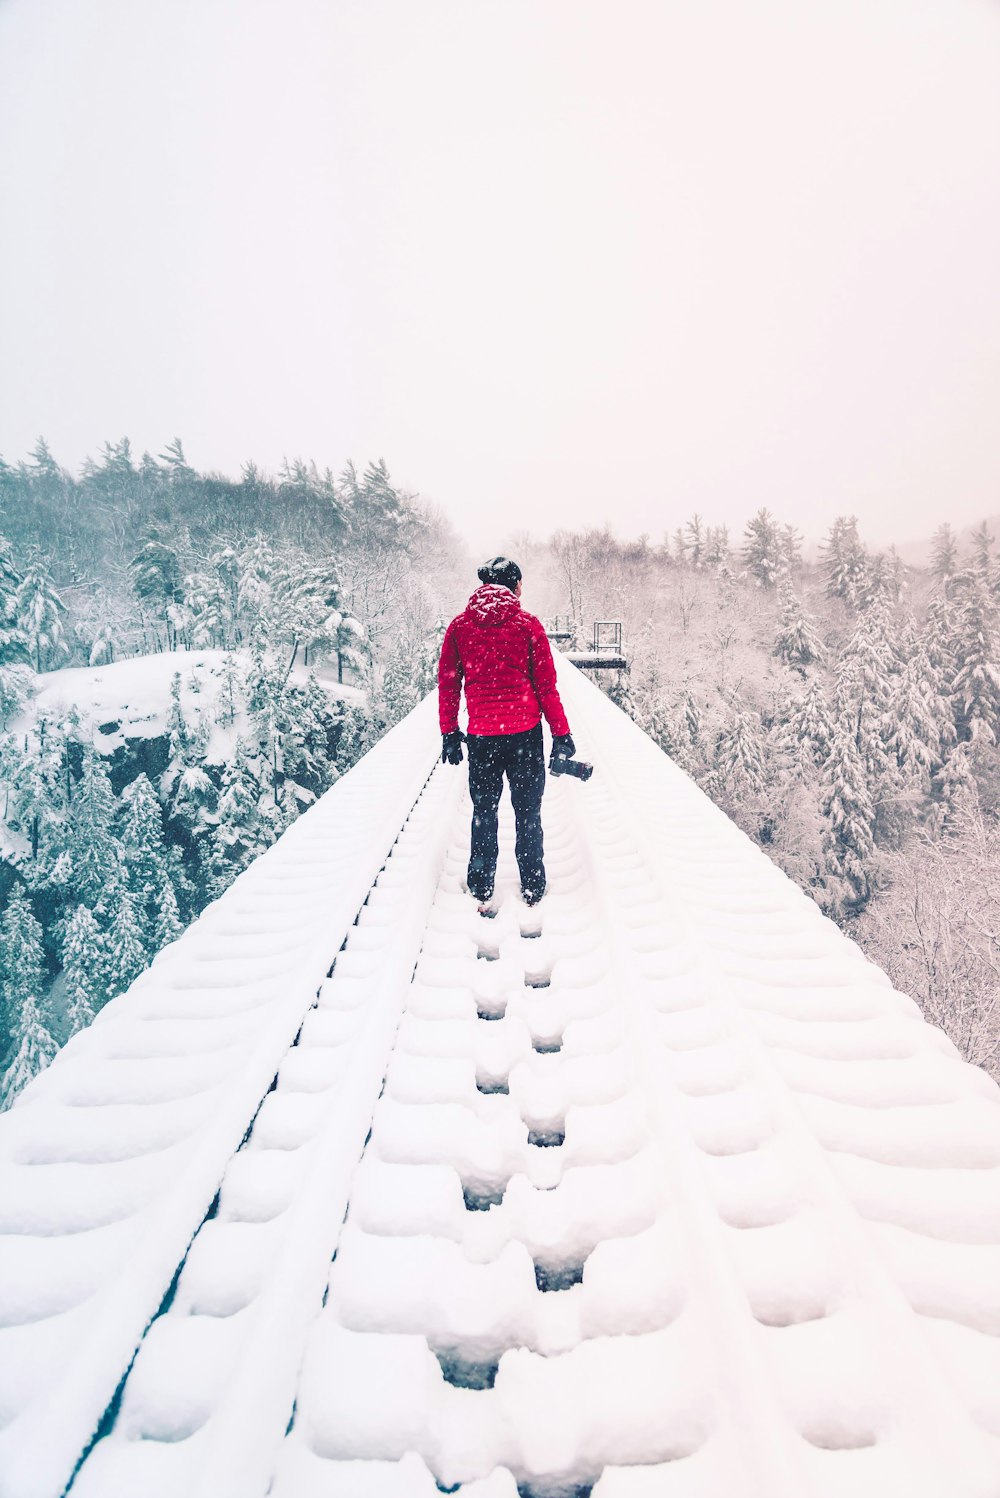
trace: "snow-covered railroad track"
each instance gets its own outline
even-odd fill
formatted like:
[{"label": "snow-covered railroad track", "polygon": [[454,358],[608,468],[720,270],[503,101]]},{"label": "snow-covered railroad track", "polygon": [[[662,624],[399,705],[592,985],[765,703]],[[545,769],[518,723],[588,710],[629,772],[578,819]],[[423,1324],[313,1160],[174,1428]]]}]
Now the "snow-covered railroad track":
[{"label": "snow-covered railroad track", "polygon": [[[300,1030],[328,970],[417,802],[437,759],[434,705],[429,699],[395,729],[264,855],[86,1031],[75,1038],[0,1121],[0,1498],[59,1498],[93,1439],[116,1408],[116,1393],[147,1327],[174,1292],[177,1271],[218,1192],[221,1179]],[[423,846],[418,862],[429,899],[437,876]],[[434,787],[455,801],[460,786],[435,780]]]},{"label": "snow-covered railroad track", "polygon": [[[471,1498],[876,1498],[999,1498],[1000,1475],[1000,1097],[814,907],[605,699],[568,667],[561,683],[577,739],[599,769],[590,785],[552,781],[544,805],[551,894],[531,913],[508,890],[493,921],[479,918],[460,888],[469,819],[460,776],[441,769],[430,779],[248,1133],[229,1163],[213,1210],[187,1223],[180,1271],[72,1488],[73,1497],[414,1498],[449,1490]],[[1,1498],[54,1498],[60,1488],[33,1481],[23,1426],[16,1468],[0,1466]],[[431,737],[419,715],[397,731],[396,756]],[[509,882],[511,827],[505,826],[501,859]]]}]

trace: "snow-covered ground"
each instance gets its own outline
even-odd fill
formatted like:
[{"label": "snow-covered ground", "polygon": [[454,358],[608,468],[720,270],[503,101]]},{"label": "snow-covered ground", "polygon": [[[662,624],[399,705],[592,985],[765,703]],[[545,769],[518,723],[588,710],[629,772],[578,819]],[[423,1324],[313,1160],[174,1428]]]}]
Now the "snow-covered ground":
[{"label": "snow-covered ground", "polygon": [[[138,656],[95,667],[69,667],[39,675],[36,692],[25,711],[10,725],[10,732],[24,734],[43,713],[59,718],[74,707],[85,726],[90,727],[96,749],[107,754],[129,739],[159,737],[165,732],[174,675],[181,674],[181,703],[189,722],[202,717],[210,722],[225,713],[227,652],[219,650],[180,651]],[[363,695],[355,686],[337,684],[335,669],[322,665],[315,672],[320,685],[331,694],[355,702],[363,702]],[[209,746],[209,760],[222,763],[228,755],[233,734],[216,728]],[[292,679],[304,685],[309,672],[300,665],[293,668]],[[250,658],[236,651],[232,656],[244,670]],[[235,722],[235,732],[243,726],[241,714]]]},{"label": "snow-covered ground", "polygon": [[464,774],[438,765],[433,703],[423,704],[323,798],[28,1089],[0,1126],[0,1489],[1,1498],[58,1498],[79,1459],[74,1498],[381,1498],[460,1492],[468,1498],[887,1498],[995,1498],[1000,1489],[1000,1094],[660,752],[568,664],[560,681],[580,753],[596,763],[592,782],[551,781],[545,803],[549,896],[530,912],[514,896],[510,821],[504,825],[499,912],[483,920],[461,890],[469,812]]}]

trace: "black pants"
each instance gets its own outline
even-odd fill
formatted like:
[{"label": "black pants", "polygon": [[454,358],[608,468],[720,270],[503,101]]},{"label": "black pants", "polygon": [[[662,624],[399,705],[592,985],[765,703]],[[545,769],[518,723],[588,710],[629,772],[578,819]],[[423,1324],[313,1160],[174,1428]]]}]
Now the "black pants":
[{"label": "black pants", "polygon": [[541,803],[545,782],[545,772],[542,729],[540,724],[525,732],[499,735],[470,735],[467,739],[469,763],[469,783],[473,806],[473,814],[468,884],[469,892],[483,901],[493,894],[498,849],[497,814],[505,772],[508,778],[516,826],[515,851],[523,892],[538,895],[545,889]]}]

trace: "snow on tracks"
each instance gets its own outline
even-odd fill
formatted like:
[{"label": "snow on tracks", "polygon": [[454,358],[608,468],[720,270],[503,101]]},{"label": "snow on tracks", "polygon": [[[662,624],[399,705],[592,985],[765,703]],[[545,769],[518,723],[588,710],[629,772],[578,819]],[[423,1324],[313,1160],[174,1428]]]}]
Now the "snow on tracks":
[{"label": "snow on tracks", "polygon": [[[154,1319],[198,1228],[210,1211],[226,1169],[307,1015],[334,958],[434,766],[437,742],[432,702],[423,703],[269,850],[84,1033],[75,1038],[0,1121],[0,1495],[4,1498],[52,1498],[61,1493],[111,1402],[148,1324]],[[307,1091],[297,1118],[276,1121],[277,1149],[310,1129]],[[191,1368],[206,1377],[215,1351],[206,1347]],[[430,860],[424,878],[436,882]]]}]

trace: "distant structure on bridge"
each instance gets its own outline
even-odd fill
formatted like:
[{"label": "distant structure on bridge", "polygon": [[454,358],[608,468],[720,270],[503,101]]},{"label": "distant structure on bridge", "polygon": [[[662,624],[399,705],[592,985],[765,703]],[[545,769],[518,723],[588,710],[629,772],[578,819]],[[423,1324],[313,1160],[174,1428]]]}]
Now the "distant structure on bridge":
[{"label": "distant structure on bridge", "polygon": [[[565,650],[561,652],[578,667],[589,670],[628,670],[628,662],[622,644],[622,621],[594,621],[592,643],[589,648]],[[574,634],[569,617],[557,615],[552,621],[547,633],[550,640],[559,645],[573,640]]]}]

